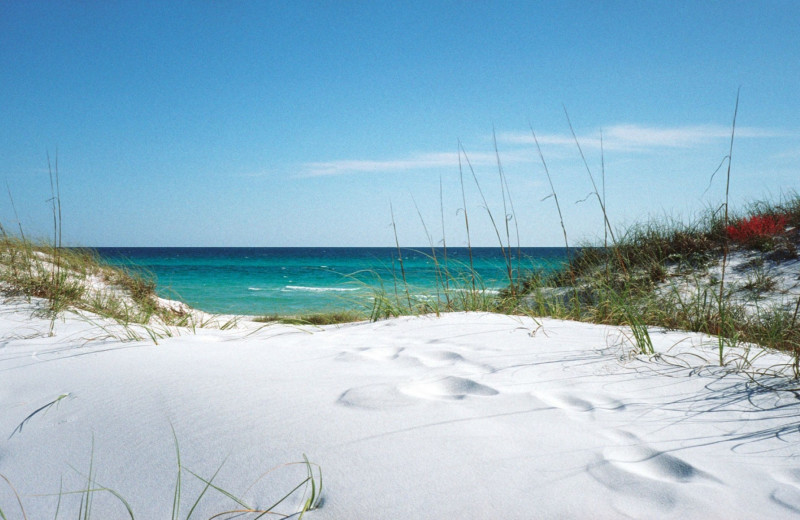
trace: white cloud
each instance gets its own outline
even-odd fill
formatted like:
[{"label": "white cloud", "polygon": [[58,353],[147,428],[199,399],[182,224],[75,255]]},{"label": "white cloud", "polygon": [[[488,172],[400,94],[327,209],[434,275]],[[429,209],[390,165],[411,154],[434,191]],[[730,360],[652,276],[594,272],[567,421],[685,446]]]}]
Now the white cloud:
[{"label": "white cloud", "polygon": [[[458,152],[438,152],[432,153],[417,154],[403,159],[374,160],[353,159],[307,163],[302,166],[300,176],[308,177],[340,175],[358,173],[387,173],[391,172],[446,168],[458,168]],[[468,153],[467,157],[473,166],[482,166],[497,163],[494,153]],[[501,155],[502,162],[515,161],[515,157]],[[462,163],[467,166],[462,155]]]},{"label": "white cloud", "polygon": [[[732,128],[721,125],[703,125],[672,127],[651,127],[633,124],[617,124],[578,137],[581,147],[600,148],[600,135],[602,130],[604,148],[610,150],[637,151],[647,151],[662,148],[689,148],[718,140],[730,139]],[[738,127],[736,131],[736,138],[797,137],[795,133],[750,127]],[[574,138],[569,134],[537,134],[538,143],[545,145],[553,145],[574,146]],[[504,142],[518,144],[534,144],[533,136],[529,133],[505,133],[498,136]]]},{"label": "white cloud", "polygon": [[388,172],[429,168],[438,168],[457,164],[457,153],[429,153],[414,156],[404,159],[376,160],[353,159],[308,163],[304,165],[302,176],[323,176],[370,172]]},{"label": "white cloud", "polygon": [[[647,126],[632,124],[619,124],[603,128],[603,146],[607,151],[646,152],[668,149],[687,149],[730,139],[731,129],[723,125],[705,125],[666,127]],[[412,154],[402,159],[350,159],[304,163],[300,168],[299,177],[311,177],[345,175],[364,173],[386,173],[441,169],[454,169],[458,167],[458,151]],[[530,132],[506,132],[497,134],[497,140],[500,145],[500,157],[503,164],[513,164],[538,162],[538,157],[533,146],[534,141]],[[574,154],[575,144],[571,134],[536,134],[540,144],[561,150],[565,156]],[[737,127],[736,139],[786,137],[799,138],[800,134],[782,131],[749,127]],[[491,151],[467,152],[470,162],[474,168],[496,167],[496,154]],[[597,151],[600,147],[600,129],[578,136],[579,144],[586,150]],[[466,161],[461,160],[466,169]]]},{"label": "white cloud", "polygon": [[[534,138],[530,132],[525,133],[507,132],[497,134],[498,142],[508,143],[509,144],[534,144]],[[551,134],[541,134],[537,133],[536,138],[540,144],[569,145],[574,146],[574,142],[572,137],[567,135]]]}]

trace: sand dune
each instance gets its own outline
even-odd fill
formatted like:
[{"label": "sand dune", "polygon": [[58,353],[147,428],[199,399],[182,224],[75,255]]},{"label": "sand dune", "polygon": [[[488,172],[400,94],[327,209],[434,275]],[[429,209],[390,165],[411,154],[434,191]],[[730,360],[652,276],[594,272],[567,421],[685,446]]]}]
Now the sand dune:
[{"label": "sand dune", "polygon": [[[800,514],[800,405],[794,393],[776,390],[794,385],[788,378],[753,375],[789,362],[778,353],[760,357],[746,374],[731,369],[745,358],[745,350],[728,351],[729,368],[715,367],[717,342],[695,333],[652,332],[657,358],[638,357],[623,328],[480,313],[414,317],[322,328],[242,323],[236,330],[179,330],[158,342],[128,342],[116,325],[69,315],[56,321],[52,337],[47,319],[31,317],[32,303],[4,302],[0,319],[0,470],[19,492],[29,519],[53,518],[60,491],[84,490],[91,461],[96,483],[113,489],[129,502],[137,518],[170,518],[177,470],[172,427],[178,440],[183,466],[208,480],[224,462],[214,482],[252,507],[266,507],[302,481],[307,471],[303,465],[281,467],[260,479],[271,468],[307,457],[323,470],[323,502],[306,518],[329,519],[474,518],[793,518]],[[204,496],[191,518],[209,518],[212,514],[243,507],[213,489]],[[92,518],[128,518],[125,508],[110,493],[94,493]],[[185,518],[205,484],[184,470],[180,518]],[[21,517],[12,491],[0,484],[0,506],[9,518]],[[61,515],[75,515],[82,495],[62,495]],[[289,515],[302,505],[299,491],[276,510]]]}]

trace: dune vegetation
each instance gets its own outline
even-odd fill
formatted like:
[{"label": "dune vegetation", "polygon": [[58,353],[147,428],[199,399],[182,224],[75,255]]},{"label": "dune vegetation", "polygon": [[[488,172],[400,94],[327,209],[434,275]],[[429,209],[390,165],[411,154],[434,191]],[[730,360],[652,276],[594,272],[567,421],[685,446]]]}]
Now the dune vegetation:
[{"label": "dune vegetation", "polygon": [[[791,191],[777,200],[752,202],[742,210],[729,210],[727,201],[689,221],[665,218],[638,223],[621,229],[611,226],[603,197],[587,164],[587,173],[603,216],[604,237],[602,243],[569,244],[558,195],[535,136],[532,132],[552,192],[546,198],[552,199],[561,222],[568,261],[554,271],[527,272],[521,268],[520,241],[512,195],[497,152],[497,181],[502,192],[503,218],[492,212],[465,149],[459,145],[459,172],[469,260],[458,264],[448,259],[446,238],[435,240],[420,212],[418,216],[429,242],[429,257],[434,268],[436,293],[421,295],[409,288],[403,264],[403,251],[395,230],[396,258],[392,279],[375,278],[370,285],[372,297],[365,306],[289,316],[267,315],[254,320],[302,325],[323,325],[407,315],[464,311],[484,311],[629,326],[642,353],[654,354],[649,336],[650,327],[706,333],[720,337],[720,364],[726,345],[746,343],[789,352],[794,358],[794,376],[800,375],[800,303],[798,249],[800,245],[800,195]],[[155,276],[108,265],[90,249],[65,248],[61,244],[61,212],[57,169],[51,173],[53,226],[53,240],[31,241],[20,226],[17,234],[0,224],[0,287],[5,295],[41,298],[46,304],[42,311],[54,316],[66,310],[82,311],[113,319],[127,328],[132,339],[148,336],[155,341],[159,335],[151,326],[144,335],[131,332],[130,325],[158,326],[169,335],[169,327],[217,325],[223,328],[235,325],[236,319],[220,320],[157,296]],[[472,265],[470,221],[464,185],[471,180],[477,188],[485,214],[494,228],[508,283],[501,292],[488,290]],[[733,134],[727,172],[729,182]],[[577,137],[574,144],[584,157]]]}]

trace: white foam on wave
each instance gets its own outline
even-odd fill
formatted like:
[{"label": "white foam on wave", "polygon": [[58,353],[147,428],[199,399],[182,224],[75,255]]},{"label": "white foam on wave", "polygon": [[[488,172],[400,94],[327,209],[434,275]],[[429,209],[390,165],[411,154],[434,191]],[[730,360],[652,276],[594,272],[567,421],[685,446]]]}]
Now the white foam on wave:
[{"label": "white foam on wave", "polygon": [[326,287],[319,287],[297,286],[287,285],[281,291],[297,291],[320,292],[349,292],[359,290],[356,288]]}]

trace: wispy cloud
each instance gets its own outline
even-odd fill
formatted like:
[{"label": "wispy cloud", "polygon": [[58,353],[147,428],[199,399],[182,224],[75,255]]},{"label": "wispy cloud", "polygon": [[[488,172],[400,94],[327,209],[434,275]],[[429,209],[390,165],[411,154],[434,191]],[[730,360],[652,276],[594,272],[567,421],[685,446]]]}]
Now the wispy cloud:
[{"label": "wispy cloud", "polygon": [[[628,124],[619,124],[602,128],[603,145],[606,150],[639,153],[669,149],[688,149],[730,139],[731,128],[723,125],[706,125],[663,127]],[[385,159],[350,159],[303,163],[299,169],[298,177],[316,177],[371,173],[380,174],[458,168],[458,153],[454,151],[411,154],[405,157]],[[537,162],[531,132],[505,132],[497,134],[497,140],[500,145],[500,156],[503,164]],[[800,138],[800,133],[752,127],[736,127],[736,139],[761,138]],[[574,139],[570,133],[537,133],[537,139],[541,145],[561,148],[566,155],[566,147],[573,148],[569,153],[574,152]],[[494,150],[467,153],[470,161],[475,168],[496,166],[496,158]],[[582,148],[596,150],[600,148],[600,129],[577,136]]]},{"label": "wispy cloud", "polygon": [[[360,173],[386,173],[406,171],[412,171],[447,168],[458,168],[458,152],[438,152],[417,154],[402,159],[374,160],[354,159],[305,163],[301,169],[300,176],[307,177],[329,176]],[[483,166],[489,164],[495,164],[496,159],[494,153],[468,153],[469,160],[473,166]],[[510,162],[514,160],[513,156],[508,158]],[[507,157],[503,156],[502,161],[506,161]]]},{"label": "wispy cloud", "polygon": [[[710,143],[716,140],[729,139],[731,135],[731,128],[721,125],[704,125],[669,127],[657,127],[632,124],[617,124],[577,137],[581,145],[599,149],[601,130],[603,138],[603,146],[609,150],[636,151],[646,151],[667,148],[689,148]],[[782,131],[749,127],[738,127],[736,131],[736,138],[798,137],[796,134]],[[571,134],[563,134],[537,134],[538,141],[542,144],[575,146]],[[523,144],[530,144],[534,141],[530,132],[502,133],[497,137],[506,143]]]}]

